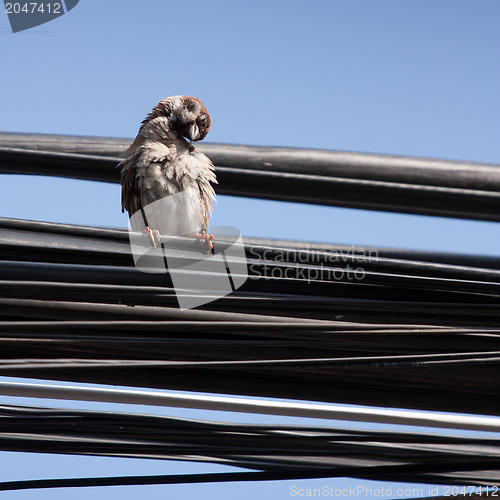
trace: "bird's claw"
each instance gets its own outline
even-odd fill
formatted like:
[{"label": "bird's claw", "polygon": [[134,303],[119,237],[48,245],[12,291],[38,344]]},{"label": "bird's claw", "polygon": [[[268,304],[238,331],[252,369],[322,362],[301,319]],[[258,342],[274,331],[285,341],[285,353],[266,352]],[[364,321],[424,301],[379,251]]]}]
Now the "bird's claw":
[{"label": "bird's claw", "polygon": [[200,234],[195,235],[195,238],[203,239],[207,241],[208,245],[208,249],[207,253],[210,253],[213,249],[214,248],[213,244],[214,238],[212,234],[208,234],[207,232],[203,230]]},{"label": "bird's claw", "polygon": [[156,243],[155,236],[159,243],[160,241],[160,234],[158,230],[152,230],[149,226],[147,227],[146,228],[146,232],[149,237],[150,240],[154,247],[156,248]]}]

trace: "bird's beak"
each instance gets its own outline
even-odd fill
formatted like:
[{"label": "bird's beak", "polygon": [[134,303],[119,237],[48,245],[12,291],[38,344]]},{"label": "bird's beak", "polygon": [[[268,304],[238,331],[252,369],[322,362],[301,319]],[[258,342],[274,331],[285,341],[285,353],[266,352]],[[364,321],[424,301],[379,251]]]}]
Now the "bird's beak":
[{"label": "bird's beak", "polygon": [[192,142],[193,140],[195,141],[199,139],[201,134],[200,133],[198,126],[197,127],[196,123],[193,123],[189,125],[188,133],[188,137]]}]

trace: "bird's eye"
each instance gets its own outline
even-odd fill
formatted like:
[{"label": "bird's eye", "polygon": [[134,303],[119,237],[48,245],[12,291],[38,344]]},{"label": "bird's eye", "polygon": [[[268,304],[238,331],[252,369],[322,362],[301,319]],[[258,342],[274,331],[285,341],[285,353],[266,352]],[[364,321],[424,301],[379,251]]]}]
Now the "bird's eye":
[{"label": "bird's eye", "polygon": [[206,117],[207,119],[206,115],[203,114],[199,116],[197,120],[198,123],[202,123],[206,122]]}]

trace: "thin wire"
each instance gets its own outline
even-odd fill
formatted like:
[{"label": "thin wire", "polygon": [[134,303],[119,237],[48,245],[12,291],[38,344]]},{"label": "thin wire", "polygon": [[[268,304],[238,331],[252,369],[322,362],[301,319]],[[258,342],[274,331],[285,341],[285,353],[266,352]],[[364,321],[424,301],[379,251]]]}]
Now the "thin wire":
[{"label": "thin wire", "polygon": [[365,422],[474,430],[500,432],[500,418],[424,412],[383,409],[337,405],[336,406],[312,403],[294,403],[277,400],[262,400],[246,398],[232,398],[215,396],[180,394],[163,391],[156,392],[134,389],[123,390],[65,385],[38,384],[0,381],[0,395],[9,396],[89,401],[160,406],[276,415],[341,420],[352,420]]}]

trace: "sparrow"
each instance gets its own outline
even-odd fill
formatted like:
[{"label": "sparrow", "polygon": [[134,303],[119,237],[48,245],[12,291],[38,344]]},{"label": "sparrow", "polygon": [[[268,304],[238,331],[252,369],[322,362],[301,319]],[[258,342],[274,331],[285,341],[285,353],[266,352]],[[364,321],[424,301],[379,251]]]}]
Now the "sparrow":
[{"label": "sparrow", "polygon": [[[127,209],[133,231],[141,231],[145,227],[152,244],[156,247],[155,238],[160,239],[160,235],[186,235],[186,231],[196,237],[206,239],[211,251],[213,237],[208,234],[208,221],[212,211],[212,200],[216,200],[213,185],[217,183],[214,167],[209,158],[195,149],[191,142],[203,140],[209,132],[211,120],[206,108],[197,97],[191,97],[178,95],[165,98],[157,104],[142,122],[136,138],[124,153],[125,157],[120,163],[122,193],[121,197],[122,213]],[[153,203],[166,197],[180,193],[184,195],[169,198],[169,205]],[[139,225],[136,217],[131,217],[139,212],[141,216]]]}]

